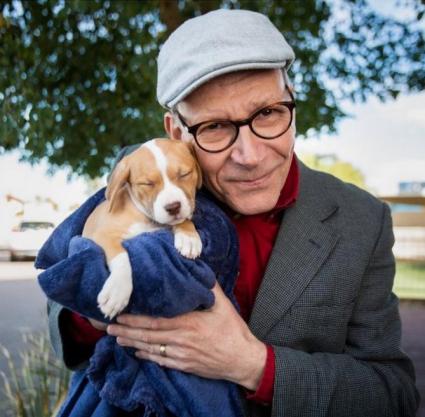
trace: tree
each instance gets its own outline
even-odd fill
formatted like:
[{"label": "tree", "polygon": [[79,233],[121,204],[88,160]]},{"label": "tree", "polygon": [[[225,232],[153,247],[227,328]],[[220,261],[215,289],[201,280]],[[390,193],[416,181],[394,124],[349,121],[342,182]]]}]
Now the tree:
[{"label": "tree", "polygon": [[425,84],[424,61],[425,49],[424,34],[416,24],[423,16],[424,5],[417,0],[407,0],[409,7],[417,11],[417,18],[410,22],[402,22],[376,14],[364,0],[315,0],[293,1],[251,0],[159,0],[129,1],[40,0],[36,1],[0,0],[0,152],[19,148],[24,159],[34,162],[46,157],[52,167],[68,165],[77,173],[98,176],[108,171],[113,157],[122,146],[163,135],[162,110],[156,102],[155,91],[157,54],[161,45],[171,31],[188,18],[220,7],[252,9],[267,14],[294,48],[297,58],[290,73],[297,92],[298,133],[302,135],[323,131],[335,131],[338,120],[344,116],[339,103],[344,99],[363,101],[373,94],[385,100],[402,92],[422,90]]},{"label": "tree", "polygon": [[349,163],[339,160],[334,154],[326,155],[319,155],[307,153],[299,155],[300,159],[308,166],[314,169],[331,174],[342,180],[353,184],[363,189],[367,189],[364,176],[360,170]]}]

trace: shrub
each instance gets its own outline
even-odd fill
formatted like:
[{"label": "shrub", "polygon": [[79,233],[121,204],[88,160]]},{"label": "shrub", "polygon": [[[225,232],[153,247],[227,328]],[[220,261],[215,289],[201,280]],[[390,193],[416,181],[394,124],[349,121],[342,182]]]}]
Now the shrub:
[{"label": "shrub", "polygon": [[51,351],[48,339],[45,335],[23,335],[25,349],[20,355],[20,361],[14,359],[6,348],[0,346],[1,352],[7,361],[9,373],[1,372],[5,397],[3,401],[4,415],[14,417],[51,417],[55,415],[67,392],[70,373],[59,360],[55,358]]}]

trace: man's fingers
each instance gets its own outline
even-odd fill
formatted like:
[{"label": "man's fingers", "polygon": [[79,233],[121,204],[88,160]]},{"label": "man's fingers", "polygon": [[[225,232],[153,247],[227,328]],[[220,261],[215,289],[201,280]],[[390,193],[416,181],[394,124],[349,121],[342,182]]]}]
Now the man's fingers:
[{"label": "man's fingers", "polygon": [[219,281],[216,281],[212,289],[212,291],[214,294],[223,293],[223,292],[219,283],[217,282]]},{"label": "man's fingers", "polygon": [[228,304],[230,307],[231,303],[228,298],[224,293],[219,283],[217,281],[216,283],[212,289],[212,291],[215,297],[215,303],[212,307],[213,309],[222,308],[223,304]]},{"label": "man's fingers", "polygon": [[126,314],[117,316],[117,323],[125,325],[131,327],[144,329],[157,330],[171,330],[176,329],[181,326],[181,317],[169,318],[171,319],[163,318],[156,318],[148,316],[140,315]]},{"label": "man's fingers", "polygon": [[[157,357],[166,357],[186,361],[190,355],[185,350],[180,347],[173,344],[151,344],[124,338],[118,336],[117,341],[121,346],[136,348],[136,350],[140,351],[153,355]],[[161,351],[163,352],[161,355]]]},{"label": "man's fingers", "polygon": [[155,362],[159,365],[163,367],[170,368],[178,370],[187,372],[189,369],[187,363],[179,359],[177,359],[168,354],[168,345],[167,347],[167,356],[161,356],[160,354],[150,353],[143,350],[138,350],[134,355],[140,359],[149,360]]},{"label": "man's fingers", "polygon": [[161,355],[161,346],[165,346],[165,351],[167,356],[173,356],[172,354],[175,349],[172,345],[166,344],[152,344],[139,341],[122,337],[117,337],[117,343],[122,346],[131,347],[135,348],[135,349],[144,351],[144,352],[153,354],[157,355]]},{"label": "man's fingers", "polygon": [[104,323],[100,321],[94,319],[88,318],[89,321],[92,326],[98,330],[105,331],[108,325],[107,323]]},{"label": "man's fingers", "polygon": [[107,329],[108,334],[112,336],[120,337],[149,344],[169,344],[174,342],[180,340],[179,333],[172,331],[165,331],[157,330],[155,331],[144,329],[133,328],[121,325],[109,325]]}]

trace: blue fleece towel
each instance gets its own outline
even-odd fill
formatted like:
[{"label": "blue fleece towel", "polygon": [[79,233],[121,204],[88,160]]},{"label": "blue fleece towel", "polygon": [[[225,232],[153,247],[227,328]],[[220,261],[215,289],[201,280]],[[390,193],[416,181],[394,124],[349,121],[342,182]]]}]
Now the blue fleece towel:
[{"label": "blue fleece towel", "polygon": [[[236,417],[243,416],[238,387],[226,381],[210,380],[193,375],[161,367],[155,363],[134,358],[133,350],[119,346],[111,336],[104,336],[97,344],[87,370],[77,373],[59,416],[94,416],[100,412],[110,417],[120,415],[120,409],[141,417],[192,417]],[[201,256],[196,261],[182,257],[174,247],[174,239],[171,231],[167,230],[141,234],[122,243],[129,254],[133,275],[133,293],[125,312],[166,317],[171,317],[191,311],[211,307],[215,301],[211,290],[217,279],[228,297],[236,305],[233,290],[238,268],[238,244],[235,230],[225,215],[201,190],[198,194],[193,220],[201,237],[203,248]],[[97,306],[97,296],[109,274],[103,250],[91,240],[81,237],[85,221],[94,208],[104,200],[104,188],[88,200],[61,224],[54,231],[41,250],[36,261],[36,268],[46,269],[39,276],[39,282],[47,297],[84,316],[107,322]]]}]

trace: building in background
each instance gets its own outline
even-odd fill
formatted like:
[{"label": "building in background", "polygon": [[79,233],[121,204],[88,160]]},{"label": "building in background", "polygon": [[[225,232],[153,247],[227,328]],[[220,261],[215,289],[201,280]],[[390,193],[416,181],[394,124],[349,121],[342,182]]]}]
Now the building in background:
[{"label": "building in background", "polygon": [[[397,260],[421,262],[425,260],[425,194],[401,193],[395,196],[381,196],[380,198],[390,204],[392,212],[395,240],[393,251]],[[400,187],[400,190],[406,190],[406,187]]]},{"label": "building in background", "polygon": [[425,196],[425,181],[421,182],[422,181],[412,181],[408,182],[400,182],[399,185],[399,194],[402,195],[412,195]]}]

